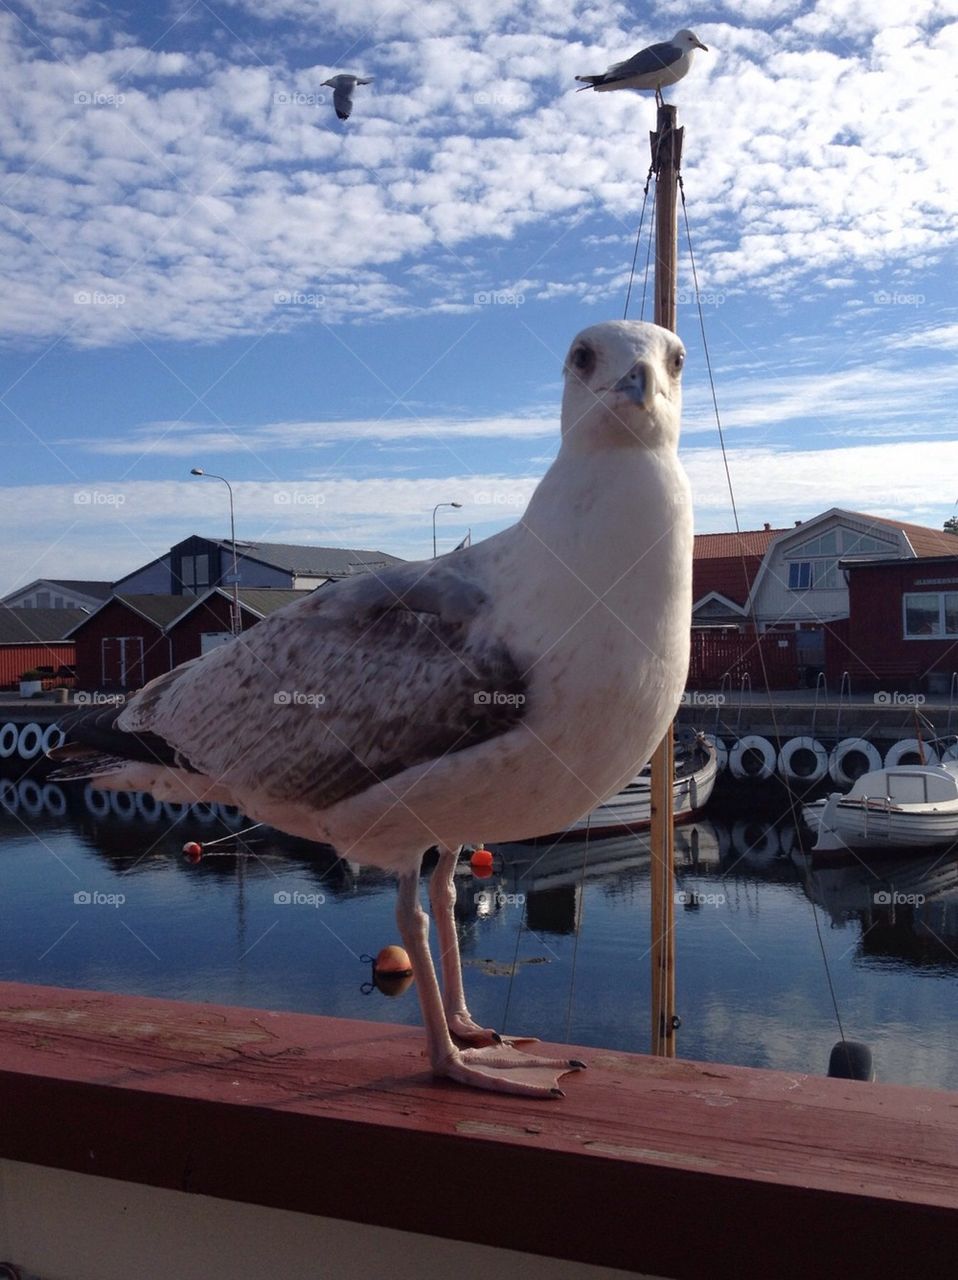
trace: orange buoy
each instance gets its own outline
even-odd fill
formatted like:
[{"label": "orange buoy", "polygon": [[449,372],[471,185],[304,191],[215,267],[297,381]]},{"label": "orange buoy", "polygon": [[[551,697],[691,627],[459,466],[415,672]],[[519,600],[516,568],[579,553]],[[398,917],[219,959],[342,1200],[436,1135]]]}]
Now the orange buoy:
[{"label": "orange buoy", "polygon": [[388,945],[380,950],[375,959],[365,954],[360,958],[372,966],[371,981],[362,984],[360,990],[367,995],[376,988],[383,994],[392,997],[400,995],[411,985],[414,979],[411,963],[407,952],[399,945]]},{"label": "orange buoy", "polygon": [[492,873],[494,859],[493,854],[487,849],[481,846],[474,850],[470,858],[470,867],[474,875],[480,878],[486,878]]},{"label": "orange buoy", "polygon": [[196,863],[201,860],[203,849],[201,844],[194,841],[187,841],[183,847],[183,852],[189,861]]},{"label": "orange buoy", "polygon": [[412,967],[408,953],[401,947],[397,945],[390,945],[381,949],[374,960],[374,968],[377,974],[393,977],[404,976],[412,974]]}]

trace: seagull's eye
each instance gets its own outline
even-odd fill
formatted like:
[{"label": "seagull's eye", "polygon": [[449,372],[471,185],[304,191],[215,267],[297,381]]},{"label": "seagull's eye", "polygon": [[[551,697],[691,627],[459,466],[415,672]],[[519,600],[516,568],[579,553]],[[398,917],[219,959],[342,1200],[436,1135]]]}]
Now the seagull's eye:
[{"label": "seagull's eye", "polygon": [[681,350],[674,353],[672,360],[672,372],[676,375],[682,371],[685,362],[686,354],[684,351]]},{"label": "seagull's eye", "polygon": [[595,366],[595,354],[589,346],[581,345],[573,349],[570,358],[570,366],[582,377],[589,377]]}]

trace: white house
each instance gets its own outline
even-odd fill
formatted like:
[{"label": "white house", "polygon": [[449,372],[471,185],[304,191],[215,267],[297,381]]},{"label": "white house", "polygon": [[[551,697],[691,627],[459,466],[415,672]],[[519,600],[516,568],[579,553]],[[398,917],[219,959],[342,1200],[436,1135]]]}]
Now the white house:
[{"label": "white house", "polygon": [[0,600],[0,604],[9,608],[75,609],[96,610],[111,595],[112,585],[109,581],[38,579],[11,592]]}]

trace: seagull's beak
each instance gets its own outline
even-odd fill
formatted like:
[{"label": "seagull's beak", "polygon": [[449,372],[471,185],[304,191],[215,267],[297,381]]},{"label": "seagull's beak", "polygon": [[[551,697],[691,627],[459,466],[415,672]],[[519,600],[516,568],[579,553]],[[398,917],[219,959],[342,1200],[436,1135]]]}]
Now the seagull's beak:
[{"label": "seagull's beak", "polygon": [[709,51],[707,46],[695,37],[695,47],[696,47],[704,51]]},{"label": "seagull's beak", "polygon": [[655,374],[651,367],[644,361],[638,361],[629,372],[616,382],[611,389],[622,394],[646,410],[650,410],[658,389]]}]

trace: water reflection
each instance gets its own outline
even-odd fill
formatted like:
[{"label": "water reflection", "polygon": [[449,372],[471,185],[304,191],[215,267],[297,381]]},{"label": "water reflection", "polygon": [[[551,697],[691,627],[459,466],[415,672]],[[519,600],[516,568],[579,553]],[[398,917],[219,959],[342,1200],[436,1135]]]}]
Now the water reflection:
[{"label": "water reflection", "polygon": [[958,854],[928,856],[927,852],[905,857],[899,852],[887,851],[867,859],[852,854],[820,863],[807,854],[800,859],[807,895],[826,912],[834,928],[859,925],[862,958],[888,957],[927,967],[958,968]]},{"label": "water reflection", "polygon": [[[753,817],[730,820],[707,818],[678,826],[675,832],[676,906],[691,915],[716,896],[706,888],[728,882],[762,881],[801,886],[809,899],[824,910],[833,927],[860,926],[862,957],[888,956],[925,965],[958,966],[958,855],[914,856],[886,851],[818,858],[803,849],[803,831],[793,823]],[[141,875],[160,858],[190,877],[273,876],[293,868],[335,896],[377,892],[387,876],[339,857],[333,849],[260,828],[245,834],[248,820],[235,808],[213,804],[172,805],[143,794],[108,793],[92,787],[0,777],[0,813],[19,819],[25,829],[72,829],[88,849],[119,873]],[[581,838],[496,845],[496,872],[486,880],[476,879],[465,862],[458,869],[456,914],[465,935],[475,922],[523,907],[526,928],[537,933],[573,934],[578,924],[583,889],[591,884],[619,897],[647,878],[650,855],[649,835],[624,834],[596,839]],[[190,839],[212,843],[196,869],[182,859],[183,843]]]},{"label": "water reflection", "polygon": [[[370,971],[360,958],[395,940],[393,881],[383,873],[347,862],[327,847],[288,839],[264,827],[248,833],[243,815],[214,806],[175,806],[27,778],[0,780],[0,969],[3,978],[419,1023],[414,990],[392,1000],[361,993]],[[809,902],[822,913],[824,941],[856,1037],[883,1045],[882,1079],[958,1085],[949,1003],[958,973],[958,859],[877,854],[822,862],[805,851],[796,824],[738,810],[676,828],[676,914],[683,1056],[822,1071],[835,1033]],[[481,1022],[518,1033],[642,1051],[647,1048],[649,837],[623,836],[497,845],[493,875],[479,880],[463,859],[457,875],[457,917],[472,1012]],[[122,913],[74,908],[75,890],[127,894]],[[190,839],[208,846],[196,865],[182,855]]]}]

